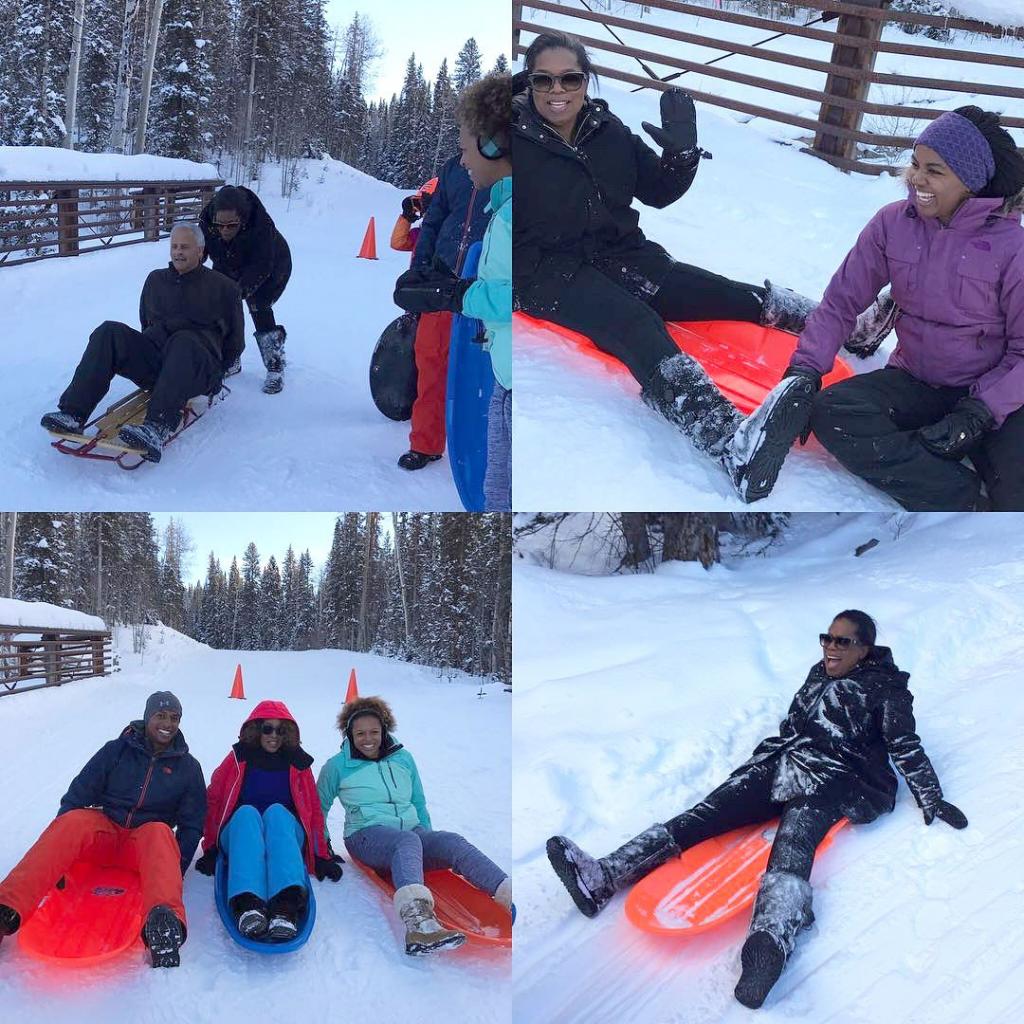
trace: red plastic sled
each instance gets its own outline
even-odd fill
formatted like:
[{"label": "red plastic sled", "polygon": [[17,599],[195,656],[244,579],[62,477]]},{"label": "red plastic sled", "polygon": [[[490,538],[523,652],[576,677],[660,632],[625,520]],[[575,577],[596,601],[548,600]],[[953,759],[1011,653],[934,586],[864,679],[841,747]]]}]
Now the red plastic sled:
[{"label": "red plastic sled", "polygon": [[[766,868],[778,820],[766,824],[741,828],[698,844],[656,870],[634,885],[627,897],[625,908],[627,918],[635,926],[645,931],[676,936],[689,936],[716,927],[753,904],[761,878]],[[830,846],[836,833],[848,822],[844,817],[833,826],[818,846],[819,855]]]},{"label": "red plastic sled", "polygon": [[[425,872],[424,883],[434,895],[436,917],[441,924],[464,933],[467,937],[466,945],[481,947],[512,947],[512,915],[489,896],[449,870]],[[353,858],[352,863],[359,868],[388,896],[393,896],[395,889],[389,880]]]},{"label": "red plastic sled", "polygon": [[[667,322],[666,327],[679,349],[698,360],[722,392],[742,413],[747,414],[760,405],[768,391],[777,384],[788,365],[798,338],[790,333],[745,322],[721,321],[701,322]],[[598,359],[617,371],[626,372],[624,364],[596,348],[587,336],[517,311],[512,318],[523,326],[549,330],[589,356]],[[832,370],[823,380],[823,387],[852,376],[854,372],[838,357]]]},{"label": "red plastic sled", "polygon": [[141,948],[142,908],[141,880],[134,869],[118,864],[102,864],[79,860],[65,874],[65,888],[52,889],[35,912],[16,933],[22,948],[36,958],[67,966],[89,966],[115,957],[135,946]]}]

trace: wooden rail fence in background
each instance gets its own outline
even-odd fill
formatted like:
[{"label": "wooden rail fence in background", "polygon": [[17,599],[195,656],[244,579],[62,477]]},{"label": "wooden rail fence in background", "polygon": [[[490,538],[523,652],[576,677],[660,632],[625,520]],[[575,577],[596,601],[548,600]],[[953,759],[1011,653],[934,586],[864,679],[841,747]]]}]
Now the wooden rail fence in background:
[{"label": "wooden rail fence in background", "polygon": [[0,696],[50,686],[58,686],[74,680],[110,674],[112,664],[111,631],[0,625]]},{"label": "wooden rail fence in background", "polygon": [[[831,43],[831,58],[827,61],[760,48],[717,37],[594,10],[574,0],[513,0],[513,53],[516,58],[527,52],[520,33],[537,34],[551,29],[553,23],[529,19],[529,11],[561,15],[558,27],[573,32],[590,51],[602,51],[783,95],[814,101],[819,107],[816,119],[693,88],[679,81],[695,99],[718,107],[804,129],[806,150],[840,168],[874,174],[898,169],[884,160],[867,162],[864,150],[882,152],[911,148],[913,137],[863,130],[864,113],[891,120],[935,119],[944,109],[867,101],[871,84],[1024,99],[1024,73],[1015,87],[984,81],[985,69],[995,66],[1024,70],[1024,57],[937,45],[927,46],[881,40],[882,27],[891,22],[971,32],[988,37],[1024,39],[1024,29],[1006,29],[976,21],[886,10],[883,0],[791,0],[788,6],[838,14],[835,32],[676,0],[643,0],[643,6],[722,23],[733,24]],[[880,52],[977,64],[971,81],[952,81],[937,77],[876,72],[875,59]],[[764,76],[734,71],[719,63],[711,65],[677,56],[665,41],[708,47],[765,61]],[[817,90],[772,79],[772,64],[795,66],[823,74],[823,84]],[[603,76],[637,86],[666,90],[677,84],[594,62],[596,71]],[[587,33],[600,26],[643,34],[660,50],[637,47]],[[1002,117],[1004,125],[1024,129],[1024,118]]]}]

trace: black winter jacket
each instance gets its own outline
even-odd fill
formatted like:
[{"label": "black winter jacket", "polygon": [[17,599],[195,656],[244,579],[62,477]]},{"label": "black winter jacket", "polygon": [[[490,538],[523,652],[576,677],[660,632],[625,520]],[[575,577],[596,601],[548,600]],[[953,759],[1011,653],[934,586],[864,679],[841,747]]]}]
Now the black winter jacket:
[{"label": "black winter jacket", "polygon": [[934,809],[942,798],[940,783],[916,733],[912,695],[908,687],[909,674],[898,669],[888,647],[876,646],[872,654],[843,678],[833,679],[826,674],[823,662],[816,663],[794,698],[777,736],[765,738],[735,775],[767,762],[776,764],[771,798],[783,802],[803,795],[834,794],[842,813],[853,822],[864,823],[894,809],[898,781],[889,763],[890,758],[904,777],[919,806]]},{"label": "black winter jacket", "polygon": [[212,226],[214,218],[213,201],[204,208],[199,217],[199,223],[206,239],[206,253],[212,261],[213,269],[237,282],[242,298],[247,300],[285,263],[290,269],[291,259],[289,247],[257,195],[249,189],[239,186],[238,190],[248,204],[248,209],[239,211],[243,226],[230,242],[225,242]]},{"label": "black winter jacket", "polygon": [[459,274],[466,251],[472,243],[482,239],[490,218],[487,208],[490,198],[490,189],[479,190],[475,189],[467,171],[461,165],[459,155],[447,160],[440,173],[438,183],[422,223],[413,254],[412,267],[431,268],[437,260],[452,272]]},{"label": "black winter jacket", "polygon": [[639,212],[632,205],[633,200],[661,209],[678,200],[691,186],[700,157],[685,163],[660,157],[608,110],[605,100],[590,99],[581,111],[572,146],[539,116],[528,93],[513,99],[512,159],[514,167],[516,208],[513,227],[513,275],[517,294],[525,307],[551,303],[583,263],[593,262],[634,294],[650,297],[660,285],[674,261],[663,248],[647,240],[639,228]]},{"label": "black winter jacket", "polygon": [[187,869],[202,834],[206,808],[206,788],[201,767],[196,759],[188,753],[188,747],[180,731],[167,751],[155,754],[147,745],[142,721],[136,721],[127,726],[120,737],[105,744],[89,761],[73,781],[61,801],[58,816],[72,810],[92,807],[101,810],[112,822],[131,829],[150,822],[163,822],[176,831],[183,873]]},{"label": "black winter jacket", "polygon": [[164,345],[176,332],[185,331],[196,336],[210,352],[219,366],[228,367],[240,356],[244,347],[244,320],[238,287],[225,276],[201,265],[186,274],[180,274],[171,264],[168,268],[153,271],[146,279],[140,301],[140,317],[143,333]]}]

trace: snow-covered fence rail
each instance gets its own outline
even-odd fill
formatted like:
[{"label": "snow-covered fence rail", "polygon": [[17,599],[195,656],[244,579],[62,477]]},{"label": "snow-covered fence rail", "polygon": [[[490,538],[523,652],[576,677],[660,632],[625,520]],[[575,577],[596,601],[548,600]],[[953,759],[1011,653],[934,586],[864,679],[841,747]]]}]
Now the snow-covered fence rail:
[{"label": "snow-covered fence rail", "polygon": [[[530,20],[529,11],[558,16],[557,26],[573,32],[588,49],[630,58],[640,65],[644,74],[595,63],[597,74],[641,87],[665,90],[673,87],[684,74],[693,73],[756,90],[816,102],[820,107],[816,118],[686,86],[694,99],[750,116],[797,127],[806,131],[807,151],[843,169],[875,174],[897,169],[885,160],[868,162],[862,157],[908,149],[914,144],[912,136],[896,133],[905,125],[939,116],[945,108],[868,101],[871,85],[897,90],[928,90],[1024,100],[1024,86],[984,80],[988,69],[1005,68],[1024,70],[1024,58],[1009,53],[903,43],[882,39],[882,29],[889,23],[962,31],[997,39],[1024,39],[1023,28],[1006,28],[964,18],[950,18],[886,10],[887,0],[789,0],[788,6],[837,16],[835,31],[773,19],[676,0],[643,0],[643,8],[694,16],[714,24],[743,26],[832,44],[830,61],[745,44],[704,31],[684,31],[665,24],[612,14],[572,0],[513,0],[513,54],[518,57],[527,51],[520,34],[549,32],[553,23]],[[877,53],[899,54],[915,58],[917,64],[931,60],[967,62],[978,66],[971,81],[875,71]],[[671,52],[665,41],[718,50],[768,63],[767,78],[721,66],[722,56],[710,62],[695,61]],[[780,65],[818,72],[825,77],[819,89],[782,80],[783,74],[769,65]],[[864,114],[893,127],[890,134],[863,129]],[[1005,126],[1024,129],[1024,117],[1002,117]],[[650,64],[682,69],[669,75],[657,76]],[[639,47],[636,36],[648,37],[661,51]],[[600,26],[609,36],[586,35],[591,26]],[[635,42],[626,43],[615,30],[626,30]]]},{"label": "snow-covered fence rail", "polygon": [[58,627],[36,627],[0,625],[0,696],[48,686],[55,686],[78,679],[106,675],[111,672],[111,632],[102,630],[87,630]]},{"label": "snow-covered fence rail", "polygon": [[182,181],[60,181],[44,182],[0,181],[0,266],[13,265],[56,256],[73,256],[92,251],[159,239],[167,234],[176,220],[195,220],[204,205],[223,182],[218,179]]}]

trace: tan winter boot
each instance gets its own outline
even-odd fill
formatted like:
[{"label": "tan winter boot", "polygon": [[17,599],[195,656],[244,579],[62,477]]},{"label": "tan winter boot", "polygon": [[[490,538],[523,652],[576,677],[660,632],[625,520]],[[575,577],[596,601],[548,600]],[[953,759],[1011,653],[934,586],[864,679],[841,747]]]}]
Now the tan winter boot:
[{"label": "tan winter boot", "polygon": [[397,889],[393,898],[396,911],[406,927],[406,941],[405,950],[408,955],[415,956],[423,955],[446,949],[456,948],[465,942],[466,936],[460,932],[444,928],[434,917],[434,898],[426,885],[410,884]]},{"label": "tan winter boot", "polygon": [[495,902],[511,911],[512,901],[511,879],[507,876],[498,886],[492,897]]}]

